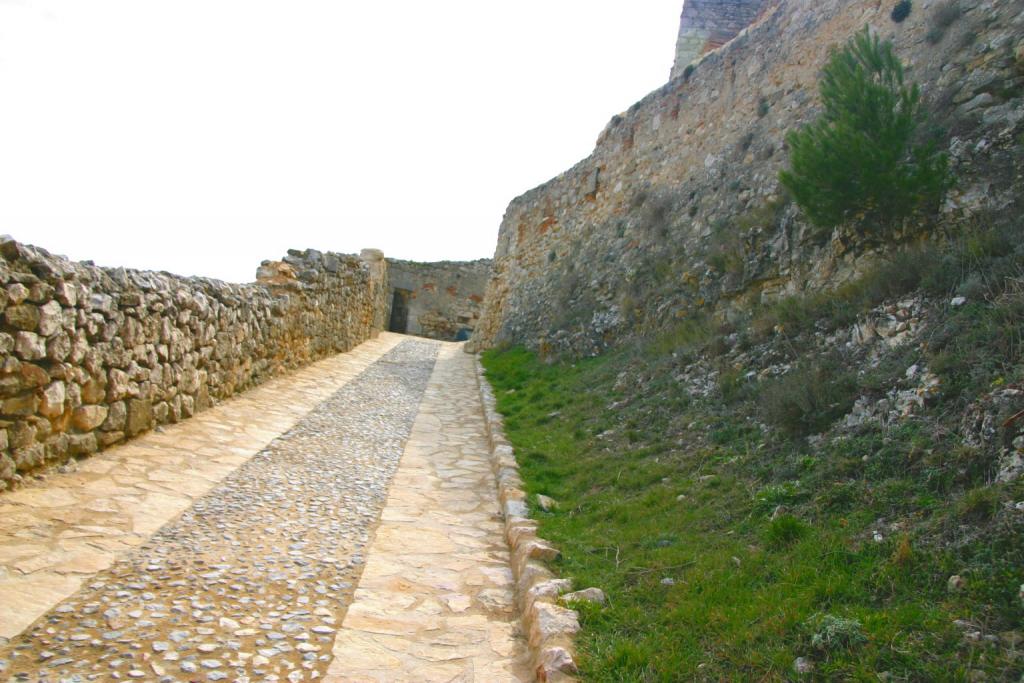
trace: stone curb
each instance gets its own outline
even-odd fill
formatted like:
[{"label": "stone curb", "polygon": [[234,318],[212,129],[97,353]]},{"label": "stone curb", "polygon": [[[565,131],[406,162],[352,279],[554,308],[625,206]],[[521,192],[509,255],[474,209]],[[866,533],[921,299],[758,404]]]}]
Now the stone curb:
[{"label": "stone curb", "polygon": [[505,534],[511,553],[511,562],[515,585],[515,601],[528,642],[532,669],[540,682],[565,683],[576,681],[577,666],[574,660],[574,638],[580,627],[577,612],[557,604],[559,596],[572,590],[571,580],[557,578],[544,564],[558,557],[559,550],[537,535],[537,522],[529,517],[525,493],[512,446],[504,435],[502,418],[497,411],[493,393],[478,358],[475,363],[493,470],[496,478],[500,508],[504,520]]}]

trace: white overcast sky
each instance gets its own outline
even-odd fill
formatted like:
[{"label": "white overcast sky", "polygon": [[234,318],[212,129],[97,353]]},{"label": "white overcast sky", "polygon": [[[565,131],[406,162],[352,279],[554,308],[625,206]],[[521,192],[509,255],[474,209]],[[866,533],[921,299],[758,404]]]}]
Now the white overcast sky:
[{"label": "white overcast sky", "polygon": [[390,256],[420,260],[467,259],[492,256],[501,217],[510,200],[587,157],[607,120],[668,80],[682,0],[521,0],[503,3],[473,0],[0,0],[0,232],[78,260],[251,282],[260,260],[280,258],[290,246],[353,253],[372,245]]}]

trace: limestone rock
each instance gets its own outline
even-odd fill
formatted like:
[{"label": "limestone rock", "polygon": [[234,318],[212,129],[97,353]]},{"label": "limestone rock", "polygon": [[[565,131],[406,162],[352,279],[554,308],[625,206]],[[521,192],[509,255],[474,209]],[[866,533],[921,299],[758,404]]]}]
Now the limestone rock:
[{"label": "limestone rock", "polygon": [[43,390],[41,400],[39,406],[39,413],[47,417],[56,417],[62,414],[65,408],[64,404],[66,397],[66,386],[62,381],[57,381],[50,384]]},{"label": "limestone rock", "polygon": [[60,304],[56,301],[51,300],[39,308],[38,333],[44,337],[48,337],[56,333],[61,327],[63,323],[63,310]]},{"label": "limestone rock", "polygon": [[32,332],[36,331],[39,326],[40,320],[40,309],[36,306],[29,304],[22,304],[8,307],[4,313],[4,317],[7,324],[17,329]]},{"label": "limestone rock", "polygon": [[604,593],[601,589],[593,587],[570,593],[567,593],[561,596],[561,602],[568,604],[575,602],[584,602],[603,605],[606,604],[606,597]]},{"label": "limestone rock", "polygon": [[127,407],[124,401],[120,401],[108,404],[108,414],[106,419],[102,425],[102,429],[106,431],[119,431],[123,430],[126,423],[127,415]]},{"label": "limestone rock", "polygon": [[72,420],[72,424],[78,429],[84,431],[91,431],[101,426],[106,420],[109,410],[106,406],[98,405],[83,405],[74,410]]},{"label": "limestone rock", "polygon": [[550,603],[535,602],[531,611],[529,640],[532,647],[539,647],[550,639],[566,636],[571,636],[579,631],[579,624],[576,612]]},{"label": "limestone rock", "polygon": [[536,497],[537,505],[545,512],[552,512],[558,508],[558,502],[552,498],[542,494],[537,494]]},{"label": "limestone rock", "polygon": [[154,415],[152,402],[148,400],[136,399],[128,400],[125,428],[125,432],[128,437],[134,436],[151,428],[154,422]]},{"label": "limestone rock", "polygon": [[46,355],[45,339],[32,332],[24,331],[19,331],[15,338],[15,351],[21,359],[30,361],[43,359]]},{"label": "limestone rock", "polygon": [[570,652],[565,647],[555,646],[542,649],[539,656],[539,662],[536,672],[537,680],[541,683],[556,683],[559,679],[558,674],[573,675],[578,673],[578,668]]}]

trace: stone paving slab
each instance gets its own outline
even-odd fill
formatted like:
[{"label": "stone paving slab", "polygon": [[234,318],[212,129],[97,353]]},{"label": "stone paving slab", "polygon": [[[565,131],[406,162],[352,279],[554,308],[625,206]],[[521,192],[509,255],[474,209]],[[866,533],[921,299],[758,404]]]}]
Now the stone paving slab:
[{"label": "stone paving slab", "polygon": [[172,683],[199,681],[285,681],[295,683],[320,679],[329,664],[334,635],[362,569],[366,547],[387,498],[388,487],[400,460],[437,355],[438,343],[408,338],[397,345],[235,471],[137,549],[91,580],[0,650],[0,667],[12,681],[66,682],[141,679]]},{"label": "stone paving slab", "polygon": [[497,683],[532,681],[525,640],[521,636],[513,606],[513,582],[490,462],[473,358],[463,353],[459,344],[443,344],[393,483],[353,599],[334,641],[332,662],[323,680],[328,683]]},{"label": "stone paving slab", "polygon": [[164,524],[176,517],[332,394],[338,391],[402,341],[402,336],[385,333],[347,353],[334,356],[265,383],[181,423],[151,433],[80,462],[74,472],[50,476],[46,480],[0,496],[0,643],[17,635],[48,610],[78,590],[91,576],[110,567],[115,560],[141,545]]}]

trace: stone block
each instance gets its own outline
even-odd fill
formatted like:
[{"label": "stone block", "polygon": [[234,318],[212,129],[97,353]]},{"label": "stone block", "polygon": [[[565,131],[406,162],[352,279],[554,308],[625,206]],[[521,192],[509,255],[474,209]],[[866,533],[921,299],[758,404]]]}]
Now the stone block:
[{"label": "stone block", "polygon": [[551,603],[538,601],[533,604],[528,620],[530,624],[529,641],[531,646],[538,649],[548,642],[557,641],[563,638],[570,638],[578,632],[580,627],[577,612]]},{"label": "stone block", "polygon": [[72,456],[82,456],[91,454],[95,452],[99,449],[99,445],[96,434],[92,433],[87,433],[83,434],[71,434],[67,435],[68,442],[67,449],[68,454]]},{"label": "stone block", "polygon": [[101,448],[105,448],[122,441],[125,439],[125,434],[121,431],[101,431],[96,433],[97,442]]},{"label": "stone block", "polygon": [[45,339],[32,332],[25,331],[21,331],[16,334],[15,341],[15,351],[19,358],[30,361],[43,359],[46,355]]},{"label": "stone block", "polygon": [[35,414],[38,408],[39,403],[39,399],[35,393],[31,392],[3,400],[2,411],[3,415],[11,417],[23,417]]},{"label": "stone block", "polygon": [[128,437],[132,437],[151,428],[154,423],[154,414],[152,401],[140,399],[130,399],[127,404],[127,413],[125,427],[125,432]]},{"label": "stone block", "polygon": [[127,407],[125,401],[118,401],[108,405],[108,414],[102,426],[103,431],[122,431],[125,427],[127,416]]},{"label": "stone block", "polygon": [[39,406],[39,413],[44,416],[52,418],[63,414],[65,407],[66,387],[63,381],[56,381],[51,383],[43,390]]},{"label": "stone block", "polygon": [[45,459],[45,449],[43,445],[39,443],[35,443],[28,446],[13,450],[12,454],[12,458],[16,465],[18,471],[27,471],[33,469],[42,465]]},{"label": "stone block", "polygon": [[37,306],[30,304],[22,304],[8,307],[4,313],[5,322],[18,330],[33,332],[38,329],[40,320],[40,310]]},{"label": "stone block", "polygon": [[83,405],[74,410],[72,419],[72,423],[76,429],[83,431],[91,431],[100,427],[106,420],[109,410],[106,406],[100,405]]},{"label": "stone block", "polygon": [[60,330],[63,324],[63,310],[60,304],[55,301],[50,301],[39,308],[39,312],[38,331],[41,336],[48,337]]}]

